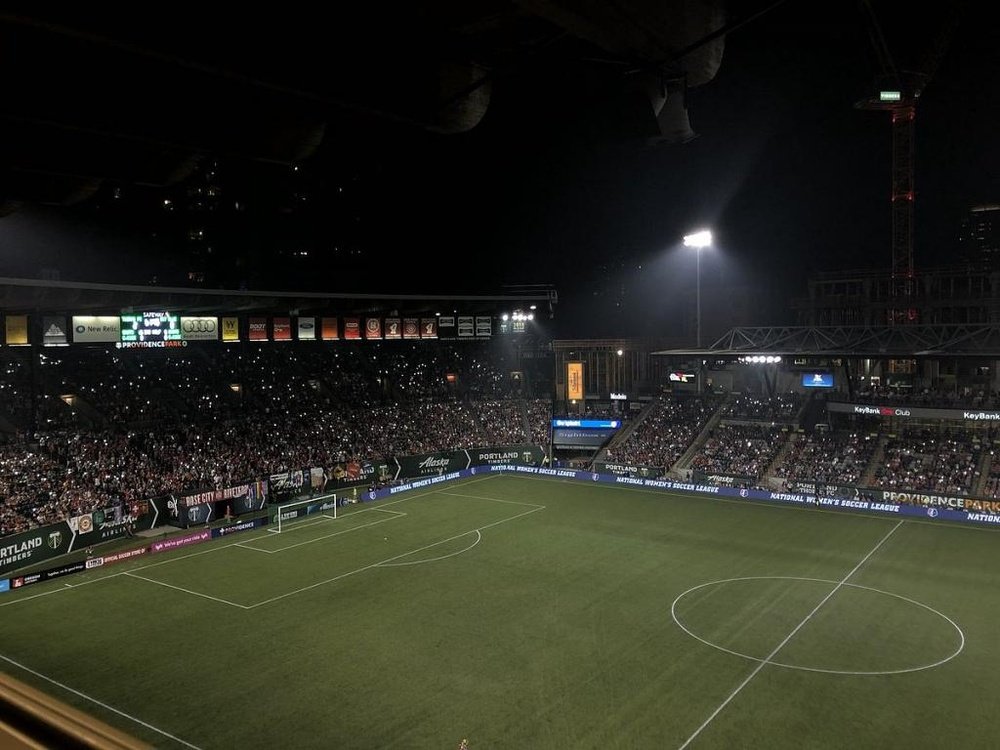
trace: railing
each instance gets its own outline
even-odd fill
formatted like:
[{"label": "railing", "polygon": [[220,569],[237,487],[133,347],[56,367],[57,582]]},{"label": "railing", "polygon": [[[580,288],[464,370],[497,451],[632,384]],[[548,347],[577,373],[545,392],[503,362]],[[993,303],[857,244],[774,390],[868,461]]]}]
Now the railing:
[{"label": "railing", "polygon": [[0,747],[16,750],[38,750],[42,748],[59,748],[69,750],[145,750],[151,746],[7,675],[0,673]]}]

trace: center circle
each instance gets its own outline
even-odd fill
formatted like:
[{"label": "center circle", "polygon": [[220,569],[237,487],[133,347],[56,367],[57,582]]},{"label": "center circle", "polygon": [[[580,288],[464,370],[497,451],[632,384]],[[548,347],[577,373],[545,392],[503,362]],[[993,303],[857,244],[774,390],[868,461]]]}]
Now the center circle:
[{"label": "center circle", "polygon": [[[901,674],[935,668],[955,658],[964,649],[965,637],[960,627],[950,617],[927,605],[904,596],[862,585],[815,578],[784,576],[751,576],[710,581],[691,588],[678,595],[671,604],[671,618],[687,635],[712,648],[748,660],[793,670],[856,676]],[[883,645],[881,656],[890,660],[903,658],[896,652],[907,649],[905,637],[930,639],[921,627],[935,622],[944,624],[955,645],[948,655],[915,665],[887,663],[885,669],[837,669],[791,662],[813,660],[788,658],[790,652],[805,651],[807,657],[832,652],[841,658],[867,658],[876,656],[866,633],[876,634],[895,623],[900,627],[894,633],[902,637],[876,641],[875,646]],[[756,635],[762,643],[757,649],[768,655],[784,636],[794,631],[795,635],[775,655],[788,661],[777,661],[748,652],[755,650],[717,642],[726,638],[750,640]],[[867,600],[883,599],[878,605],[868,600],[849,608],[836,620],[834,600],[845,593],[852,593]],[[762,606],[760,599],[744,599],[742,618],[732,618],[731,609],[740,607],[740,600],[753,587],[769,589],[770,602]],[[700,605],[713,618],[700,628],[689,623]],[[837,587],[836,596],[817,610],[809,611],[830,591],[830,587]],[[821,596],[792,590],[813,588],[823,585]],[[927,647],[914,646],[932,651],[944,641],[935,636]],[[820,642],[809,644],[809,627],[820,634]],[[695,631],[713,628],[717,631],[704,638]],[[716,596],[726,590],[731,595],[721,603]],[[768,625],[778,628],[776,638]],[[937,631],[940,624],[925,629]]]}]

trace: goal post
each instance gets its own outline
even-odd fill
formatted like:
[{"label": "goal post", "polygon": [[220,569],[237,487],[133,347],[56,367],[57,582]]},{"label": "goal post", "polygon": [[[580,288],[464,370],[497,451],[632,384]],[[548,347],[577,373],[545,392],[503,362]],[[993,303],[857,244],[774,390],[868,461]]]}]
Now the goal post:
[{"label": "goal post", "polygon": [[272,533],[281,533],[298,520],[311,516],[333,519],[337,518],[338,502],[336,493],[311,498],[268,506],[269,527],[268,531]]}]

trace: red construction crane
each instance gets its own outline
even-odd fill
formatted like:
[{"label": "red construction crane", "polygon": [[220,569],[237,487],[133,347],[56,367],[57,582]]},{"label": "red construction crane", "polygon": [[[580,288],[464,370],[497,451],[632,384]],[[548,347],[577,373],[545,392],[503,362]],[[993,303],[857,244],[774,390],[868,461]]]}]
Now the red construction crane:
[{"label": "red construction crane", "polygon": [[914,202],[914,130],[917,100],[936,71],[949,46],[961,15],[961,3],[954,4],[951,18],[942,27],[921,65],[914,71],[898,69],[890,51],[870,0],[862,0],[861,5],[867,16],[869,34],[882,71],[876,80],[874,96],[856,103],[857,108],[890,112],[892,125],[892,154],[891,199],[892,226],[890,303],[886,322],[891,325],[919,322],[915,304],[915,274],[913,252]]}]

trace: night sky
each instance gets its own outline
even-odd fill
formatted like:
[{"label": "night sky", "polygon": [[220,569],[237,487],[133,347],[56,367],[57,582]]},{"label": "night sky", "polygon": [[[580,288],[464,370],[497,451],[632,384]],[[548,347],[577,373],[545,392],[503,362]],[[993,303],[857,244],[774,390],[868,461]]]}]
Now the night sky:
[{"label": "night sky", "polygon": [[[286,167],[250,168],[223,155],[216,168],[228,199],[244,197],[250,209],[223,225],[213,225],[216,257],[245,256],[244,265],[216,282],[225,286],[353,291],[496,292],[501,284],[553,283],[561,296],[552,332],[572,336],[676,336],[690,321],[695,271],[692,253],[680,247],[681,235],[704,224],[714,229],[718,246],[702,255],[703,306],[738,295],[753,302],[741,324],[792,323],[788,300],[804,293],[806,277],[817,270],[888,267],[890,256],[890,116],[854,109],[855,102],[872,94],[878,66],[858,4],[785,3],[728,37],[721,68],[713,81],[688,93],[690,119],[698,138],[684,145],[650,147],[643,103],[622,95],[615,67],[592,61],[545,60],[498,75],[486,119],[469,133],[447,136],[383,126],[344,125],[293,175]],[[919,101],[916,137],[916,267],[948,264],[963,215],[974,204],[1000,202],[998,33],[970,6],[939,69]],[[161,216],[165,192],[109,183],[90,201],[70,209],[28,205],[0,221],[2,275],[38,276],[38,266],[58,266],[64,279],[169,283],[181,278],[168,259],[184,254],[176,217]],[[902,12],[906,3],[873,3],[899,66],[916,65],[945,21],[943,10]],[[305,195],[308,207],[274,209],[286,193]],[[730,3],[735,18],[761,8],[761,3]]]}]

